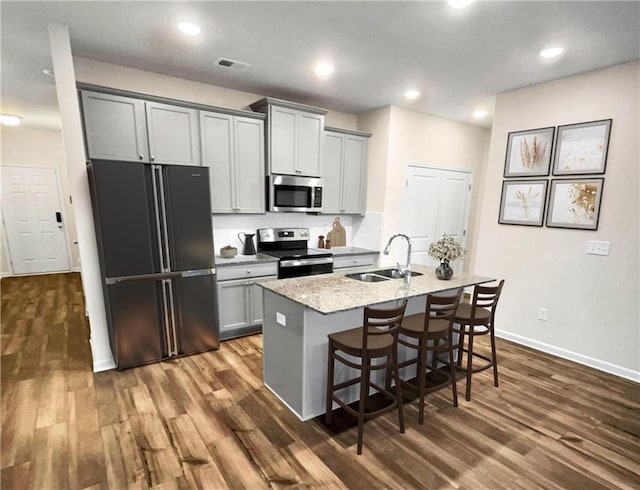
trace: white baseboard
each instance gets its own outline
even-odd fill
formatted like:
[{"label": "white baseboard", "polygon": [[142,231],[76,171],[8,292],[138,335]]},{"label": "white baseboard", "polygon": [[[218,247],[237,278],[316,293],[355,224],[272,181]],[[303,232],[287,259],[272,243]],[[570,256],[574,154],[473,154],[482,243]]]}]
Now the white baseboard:
[{"label": "white baseboard", "polygon": [[113,359],[104,359],[102,360],[94,360],[93,367],[93,373],[115,369],[116,365]]},{"label": "white baseboard", "polygon": [[634,371],[630,369],[604,361],[535,340],[505,331],[496,329],[495,333],[498,337],[547,353],[611,374],[639,383],[640,383],[640,371]]}]

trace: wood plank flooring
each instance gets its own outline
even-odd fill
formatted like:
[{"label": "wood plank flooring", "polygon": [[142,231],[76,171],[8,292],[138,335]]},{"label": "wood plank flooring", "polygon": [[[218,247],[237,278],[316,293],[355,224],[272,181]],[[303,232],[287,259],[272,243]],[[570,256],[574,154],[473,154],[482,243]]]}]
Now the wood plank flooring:
[{"label": "wood plank flooring", "polygon": [[223,343],[221,350],[119,372],[93,373],[80,279],[78,273],[3,279],[1,283],[2,318],[1,337],[1,489],[73,489],[302,488],[440,488],[543,489],[640,488],[640,385],[498,339],[500,388],[493,388],[490,370],[475,375],[471,403],[460,397],[460,408],[451,407],[449,388],[428,396],[424,426],[417,425],[417,402],[405,404],[406,434],[398,434],[396,413],[390,413],[365,423],[363,456],[356,456],[356,428],[346,418],[329,429],[319,419],[302,423],[262,385],[262,350],[260,334]]}]

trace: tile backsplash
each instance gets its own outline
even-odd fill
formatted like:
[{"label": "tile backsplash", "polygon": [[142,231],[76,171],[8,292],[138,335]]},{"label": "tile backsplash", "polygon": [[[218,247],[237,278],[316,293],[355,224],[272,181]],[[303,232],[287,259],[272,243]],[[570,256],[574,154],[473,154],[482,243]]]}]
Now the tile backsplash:
[{"label": "tile backsplash", "polygon": [[[217,254],[221,247],[228,245],[236,247],[241,251],[242,245],[238,237],[239,232],[254,233],[260,228],[276,228],[299,227],[309,228],[310,234],[309,247],[316,248],[318,244],[318,236],[326,234],[331,230],[335,215],[311,215],[304,213],[268,213],[264,215],[213,215],[214,242]],[[356,246],[377,250],[379,246],[379,238],[381,227],[381,213],[367,213],[367,216],[339,216],[346,233],[346,246]],[[255,238],[253,243],[257,246]]]}]

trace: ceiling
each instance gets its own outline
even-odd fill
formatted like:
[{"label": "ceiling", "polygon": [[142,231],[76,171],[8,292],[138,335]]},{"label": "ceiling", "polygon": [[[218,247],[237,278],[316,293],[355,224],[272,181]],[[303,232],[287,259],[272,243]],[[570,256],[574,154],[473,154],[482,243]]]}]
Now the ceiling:
[{"label": "ceiling", "polygon": [[[608,66],[640,59],[640,2],[491,2],[479,1],[464,9],[455,10],[445,2],[301,2],[244,1],[222,2],[120,2],[80,1],[15,2],[1,1],[1,78],[2,112],[22,115],[25,128],[59,129],[54,80],[42,74],[42,70],[51,67],[46,24],[53,22],[69,25],[73,55],[355,114],[390,105],[489,127],[496,94],[518,88]],[[176,22],[189,18],[203,27],[200,36],[188,38],[175,29]],[[311,67],[321,59],[335,64],[335,72],[326,80],[318,80]],[[555,60],[544,60],[537,55],[542,48],[552,45],[564,46],[566,52]],[[245,72],[217,66],[219,56],[252,64]],[[472,119],[473,110],[484,107],[490,114],[483,122]],[[404,98],[403,93],[413,87],[422,93],[413,102]]]}]

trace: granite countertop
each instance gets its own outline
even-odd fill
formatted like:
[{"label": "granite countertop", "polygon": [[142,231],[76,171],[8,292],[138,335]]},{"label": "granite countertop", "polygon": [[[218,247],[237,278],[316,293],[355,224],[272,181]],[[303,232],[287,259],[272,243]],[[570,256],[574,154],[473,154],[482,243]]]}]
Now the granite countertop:
[{"label": "granite countertop", "polygon": [[332,252],[335,257],[350,256],[364,255],[371,254],[379,254],[379,251],[362,248],[358,247],[348,246],[342,246],[340,247],[333,247],[328,251]]},{"label": "granite countertop", "polygon": [[492,281],[491,278],[456,272],[451,280],[445,281],[436,279],[434,268],[421,265],[411,265],[412,271],[423,272],[423,276],[412,276],[410,287],[405,287],[403,279],[394,279],[386,281],[368,283],[345,277],[345,273],[336,273],[277,280],[259,284],[266,289],[323,314],[328,314],[382,303],[393,300],[425,295],[430,293]]},{"label": "granite countertop", "polygon": [[278,258],[265,254],[259,253],[255,255],[241,255],[239,254],[232,258],[224,258],[219,255],[215,255],[215,262],[217,267],[229,266],[243,264],[251,264],[260,263],[277,262]]}]

